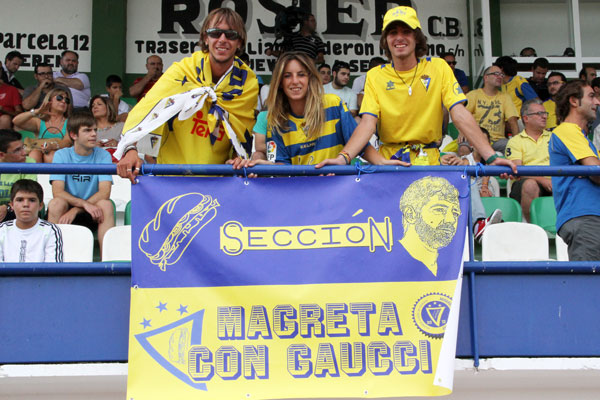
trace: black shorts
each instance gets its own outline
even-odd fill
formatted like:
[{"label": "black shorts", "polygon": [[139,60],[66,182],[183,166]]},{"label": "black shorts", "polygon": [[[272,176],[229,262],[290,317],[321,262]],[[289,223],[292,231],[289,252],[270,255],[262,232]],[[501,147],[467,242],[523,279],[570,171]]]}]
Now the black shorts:
[{"label": "black shorts", "polygon": [[88,212],[84,211],[79,213],[78,213],[72,222],[73,225],[78,225],[83,226],[88,228],[93,232],[97,230],[98,226],[98,224],[92,217]]},{"label": "black shorts", "polygon": [[[513,182],[511,186],[510,197],[516,200],[521,204],[521,199],[522,189],[524,182],[529,178],[523,178],[525,179],[520,179]],[[540,188],[540,197],[547,196],[552,196],[552,192],[546,190],[543,186],[538,183],[538,187]]]}]

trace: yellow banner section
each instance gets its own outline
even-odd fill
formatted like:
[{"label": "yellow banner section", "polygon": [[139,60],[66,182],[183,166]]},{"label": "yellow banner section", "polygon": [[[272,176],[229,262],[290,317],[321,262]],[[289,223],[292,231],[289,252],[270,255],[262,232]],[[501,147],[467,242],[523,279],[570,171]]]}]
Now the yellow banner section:
[{"label": "yellow banner section", "polygon": [[430,396],[447,395],[451,390],[433,385],[438,359],[456,282],[361,283],[267,286],[232,287],[160,289],[132,289],[130,333],[128,399],[270,399],[294,397],[363,397]]},{"label": "yellow banner section", "polygon": [[236,221],[229,221],[220,227],[220,249],[228,255],[238,255],[247,250],[294,250],[351,247],[368,247],[372,253],[376,247],[383,247],[390,253],[393,243],[392,226],[389,217],[385,217],[383,222],[377,222],[370,216],[367,223],[357,223],[335,224],[304,226],[281,226],[247,227]]}]

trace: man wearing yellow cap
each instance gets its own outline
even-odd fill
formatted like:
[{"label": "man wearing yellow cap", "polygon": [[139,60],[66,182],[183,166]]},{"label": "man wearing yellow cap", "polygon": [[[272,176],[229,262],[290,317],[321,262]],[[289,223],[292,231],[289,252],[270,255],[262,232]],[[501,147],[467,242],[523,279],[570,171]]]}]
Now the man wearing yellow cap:
[{"label": "man wearing yellow cap", "polygon": [[512,162],[498,158],[480,130],[472,116],[465,108],[466,98],[457,82],[451,69],[442,58],[424,57],[427,52],[427,40],[422,31],[414,8],[401,6],[389,10],[385,15],[380,45],[391,62],[372,69],[367,73],[364,99],[360,109],[361,121],[350,140],[337,158],[325,161],[317,166],[328,164],[344,164],[359,153],[376,129],[381,140],[379,164],[398,164],[439,165],[439,151],[436,144],[442,137],[443,107],[448,109],[456,126],[489,164],[506,165],[516,168]]}]

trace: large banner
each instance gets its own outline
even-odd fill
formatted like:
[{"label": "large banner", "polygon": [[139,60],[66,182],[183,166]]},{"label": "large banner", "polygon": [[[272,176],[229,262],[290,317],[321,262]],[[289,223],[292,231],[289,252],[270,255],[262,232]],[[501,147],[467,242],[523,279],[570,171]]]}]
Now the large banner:
[{"label": "large banner", "polygon": [[140,177],[140,183],[133,186],[132,273],[128,399],[277,399],[282,398],[430,396],[450,394],[452,385],[462,262],[468,209],[468,179],[455,172],[433,176],[423,173],[381,173],[360,176],[273,178],[214,178]]},{"label": "large banner", "polygon": [[[258,75],[270,75],[277,58],[265,54],[275,40],[275,22],[277,15],[293,4],[293,0],[232,0],[228,1],[190,0],[128,0],[127,25],[127,73],[145,73],[146,57],[155,54],[163,58],[165,69],[173,62],[190,55],[198,50],[199,30],[204,19],[210,10],[221,6],[234,8],[245,20],[248,37],[246,50],[251,59],[251,66]],[[428,55],[437,56],[446,51],[452,51],[456,56],[458,67],[469,75],[467,0],[384,0],[325,0],[298,0],[297,6],[314,14],[317,22],[317,33],[326,45],[325,61],[331,65],[337,60],[349,62],[352,75],[366,73],[370,58],[383,55],[379,43],[384,13],[390,8],[400,5],[412,6],[417,10],[423,31],[428,38]]]}]

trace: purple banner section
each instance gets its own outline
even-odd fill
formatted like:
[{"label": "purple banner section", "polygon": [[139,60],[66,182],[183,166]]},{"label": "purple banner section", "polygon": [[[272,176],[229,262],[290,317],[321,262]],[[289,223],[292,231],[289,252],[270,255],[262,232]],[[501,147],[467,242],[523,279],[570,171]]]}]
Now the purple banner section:
[{"label": "purple banner section", "polygon": [[271,178],[248,179],[238,178],[140,177],[140,182],[132,187],[133,208],[132,213],[132,263],[137,266],[132,273],[132,285],[145,288],[158,287],[189,287],[356,282],[439,281],[457,279],[460,267],[454,260],[461,260],[469,207],[468,179],[457,172],[440,173],[434,172],[364,174],[358,179],[354,176]]}]

